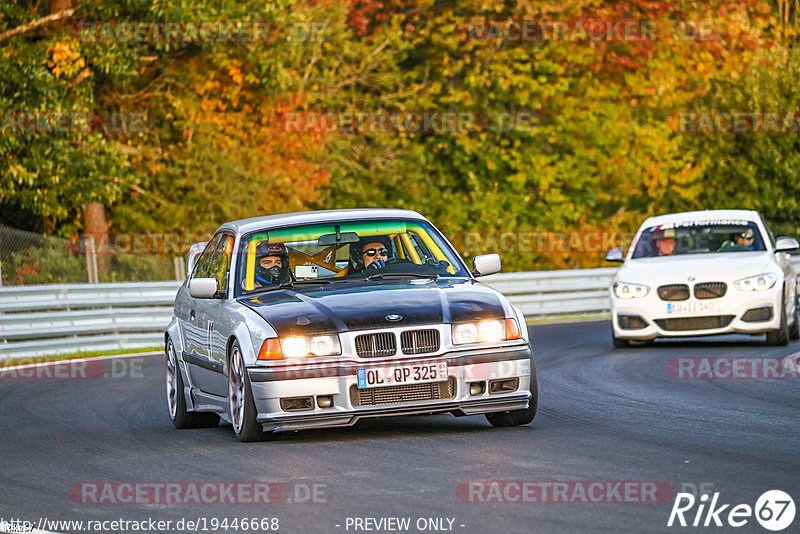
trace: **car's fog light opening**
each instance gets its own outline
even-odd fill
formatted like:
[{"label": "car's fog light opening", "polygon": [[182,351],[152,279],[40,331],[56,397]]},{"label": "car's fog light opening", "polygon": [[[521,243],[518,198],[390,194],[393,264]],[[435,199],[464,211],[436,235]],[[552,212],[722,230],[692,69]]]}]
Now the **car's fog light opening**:
[{"label": "car's fog light opening", "polygon": [[317,406],[320,408],[330,408],[334,406],[334,402],[333,395],[324,395],[320,396],[317,396]]},{"label": "car's fog light opening", "polygon": [[773,310],[771,304],[770,306],[755,308],[747,310],[742,317],[742,321],[751,323],[760,322],[765,322],[770,321],[773,317]]},{"label": "car's fog light opening", "polygon": [[489,383],[489,390],[490,394],[496,394],[513,392],[519,389],[519,378],[511,378],[509,379],[505,379],[491,380]]},{"label": "car's fog light opening", "polygon": [[281,398],[280,404],[283,411],[291,412],[313,410],[314,408],[314,398],[309,396],[310,397]]},{"label": "car's fog light opening", "polygon": [[647,323],[642,317],[638,315],[626,314],[618,314],[617,317],[618,324],[620,329],[631,330],[643,329],[647,327]]},{"label": "car's fog light opening", "polygon": [[470,396],[476,396],[483,395],[486,390],[486,381],[481,381],[479,382],[471,382],[469,385]]}]

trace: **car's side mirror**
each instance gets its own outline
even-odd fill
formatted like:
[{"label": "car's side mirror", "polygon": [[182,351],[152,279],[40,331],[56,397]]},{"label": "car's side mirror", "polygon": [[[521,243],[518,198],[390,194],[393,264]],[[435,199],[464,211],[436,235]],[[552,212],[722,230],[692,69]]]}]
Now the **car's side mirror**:
[{"label": "car's side mirror", "polygon": [[800,248],[800,244],[796,239],[788,237],[777,237],[776,244],[775,248],[776,252],[785,252],[794,251]]},{"label": "car's side mirror", "polygon": [[215,278],[195,278],[190,280],[189,285],[189,292],[192,297],[202,299],[210,299],[216,297],[218,290],[218,280]]},{"label": "car's side mirror", "polygon": [[624,255],[622,246],[617,248],[613,248],[608,251],[605,257],[605,261],[609,262],[620,263],[624,262]]},{"label": "car's side mirror", "polygon": [[501,270],[501,262],[500,257],[497,253],[493,254],[480,255],[473,258],[473,275],[478,276],[484,276],[494,274]]}]

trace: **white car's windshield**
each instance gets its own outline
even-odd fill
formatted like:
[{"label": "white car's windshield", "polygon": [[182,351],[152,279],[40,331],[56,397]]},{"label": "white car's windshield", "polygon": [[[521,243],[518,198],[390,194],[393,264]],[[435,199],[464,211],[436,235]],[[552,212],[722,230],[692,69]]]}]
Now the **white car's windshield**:
[{"label": "white car's windshield", "polygon": [[349,222],[314,224],[258,231],[242,236],[237,273],[237,287],[244,292],[290,284],[316,282],[327,283],[355,278],[376,280],[387,277],[407,276],[422,277],[456,276],[465,277],[469,275],[455,252],[428,222],[416,220],[368,220]]},{"label": "white car's windshield", "polygon": [[731,221],[704,221],[677,223],[655,226],[645,229],[641,234],[634,248],[632,259],[662,256],[715,253],[728,253],[766,250],[766,244],[755,222],[730,220]]}]

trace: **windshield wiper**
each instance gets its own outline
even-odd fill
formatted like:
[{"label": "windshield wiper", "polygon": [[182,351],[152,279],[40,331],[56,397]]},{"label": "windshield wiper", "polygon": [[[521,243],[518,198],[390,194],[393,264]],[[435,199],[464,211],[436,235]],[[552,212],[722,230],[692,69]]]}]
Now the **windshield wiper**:
[{"label": "windshield wiper", "polygon": [[365,280],[369,281],[390,279],[397,278],[413,277],[417,278],[434,279],[438,279],[439,275],[431,273],[379,273],[366,277]]}]

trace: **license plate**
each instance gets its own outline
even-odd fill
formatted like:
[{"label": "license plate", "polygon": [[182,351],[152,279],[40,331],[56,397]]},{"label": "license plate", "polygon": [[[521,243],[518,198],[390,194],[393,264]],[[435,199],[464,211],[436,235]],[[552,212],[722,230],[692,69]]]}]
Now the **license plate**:
[{"label": "license plate", "polygon": [[358,388],[369,388],[424,383],[444,381],[448,379],[446,361],[436,363],[424,363],[363,369],[357,369]]},{"label": "license plate", "polygon": [[718,302],[705,302],[698,301],[694,302],[685,302],[667,303],[667,314],[673,315],[688,314],[704,314],[710,312],[716,312],[718,309]]}]

